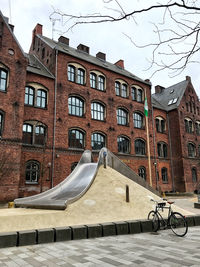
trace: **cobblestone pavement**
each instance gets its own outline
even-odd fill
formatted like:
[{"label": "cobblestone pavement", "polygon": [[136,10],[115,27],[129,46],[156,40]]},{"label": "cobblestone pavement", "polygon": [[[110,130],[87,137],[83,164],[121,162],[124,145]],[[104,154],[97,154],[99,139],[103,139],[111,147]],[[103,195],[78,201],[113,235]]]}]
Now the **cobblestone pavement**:
[{"label": "cobblestone pavement", "polygon": [[200,266],[200,227],[190,227],[187,235],[183,238],[175,236],[170,230],[161,231],[158,233],[146,233],[131,235],[125,235],[92,239],[77,240],[29,246],[0,249],[0,266],[6,266],[13,267],[22,266],[26,267],[31,266],[38,267],[53,266],[51,267],[60,266],[82,266],[100,266],[104,267],[109,266],[168,266]]}]

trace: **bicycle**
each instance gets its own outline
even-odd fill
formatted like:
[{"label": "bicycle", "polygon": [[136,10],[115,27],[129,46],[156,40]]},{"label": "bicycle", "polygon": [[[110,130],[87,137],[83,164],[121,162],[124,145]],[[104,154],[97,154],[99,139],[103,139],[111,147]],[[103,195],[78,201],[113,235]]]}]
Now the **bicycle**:
[{"label": "bicycle", "polygon": [[[152,221],[153,231],[156,232],[161,229],[166,229],[171,228],[171,229],[175,235],[182,237],[185,236],[188,230],[188,226],[187,222],[185,218],[181,213],[177,212],[173,212],[171,205],[175,202],[171,202],[166,200],[163,200],[167,202],[160,202],[156,201],[153,199],[150,200],[157,204],[156,205],[155,210],[150,211],[148,215],[148,220],[150,220]],[[168,209],[168,216],[165,220],[162,216],[159,211],[160,209],[163,212],[164,209]],[[170,204],[168,205],[170,206],[166,206],[166,203]]]}]

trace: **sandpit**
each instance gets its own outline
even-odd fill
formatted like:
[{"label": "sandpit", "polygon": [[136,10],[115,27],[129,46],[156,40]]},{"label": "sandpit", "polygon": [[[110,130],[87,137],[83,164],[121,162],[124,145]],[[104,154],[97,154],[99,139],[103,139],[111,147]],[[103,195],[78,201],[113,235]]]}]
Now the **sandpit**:
[{"label": "sandpit", "polygon": [[[77,201],[69,205],[66,210],[62,211],[43,210],[35,209],[16,208],[10,209],[0,209],[0,232],[6,232],[26,230],[48,228],[56,227],[98,223],[123,221],[128,220],[135,220],[146,219],[149,212],[154,207],[154,203],[150,201],[150,197],[158,201],[160,198],[143,187],[122,175],[110,167],[104,168],[101,166],[93,183],[87,192]],[[182,209],[172,204],[172,209],[178,211],[185,215],[192,215],[192,213]],[[130,202],[126,202],[126,185],[129,185]]]}]

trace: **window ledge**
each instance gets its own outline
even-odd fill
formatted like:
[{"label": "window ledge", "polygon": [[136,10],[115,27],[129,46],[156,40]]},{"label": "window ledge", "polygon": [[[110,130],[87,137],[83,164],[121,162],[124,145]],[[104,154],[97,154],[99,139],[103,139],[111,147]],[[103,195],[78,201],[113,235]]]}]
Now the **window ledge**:
[{"label": "window ledge", "polygon": [[71,114],[68,113],[69,116],[81,118],[86,118],[85,114],[82,116]]},{"label": "window ledge", "polygon": [[104,120],[92,119],[94,118],[90,119],[93,121],[104,122],[105,124],[106,120]]},{"label": "window ledge", "polygon": [[7,93],[7,90],[0,90],[0,92],[5,93]]},{"label": "window ledge", "polygon": [[38,185],[40,183],[36,182],[25,182],[26,185]]},{"label": "window ledge", "polygon": [[77,148],[69,147],[68,150],[73,151],[84,151],[86,149],[84,148]]}]

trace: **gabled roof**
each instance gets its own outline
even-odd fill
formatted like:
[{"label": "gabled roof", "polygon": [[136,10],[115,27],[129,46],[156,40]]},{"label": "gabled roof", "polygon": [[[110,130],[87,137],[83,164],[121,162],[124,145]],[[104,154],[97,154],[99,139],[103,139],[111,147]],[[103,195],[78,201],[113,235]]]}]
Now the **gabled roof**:
[{"label": "gabled roof", "polygon": [[27,54],[26,55],[26,56],[28,60],[28,62],[27,71],[33,73],[41,75],[47,77],[55,79],[54,78],[54,77],[52,73],[38,60],[38,58],[33,55]]},{"label": "gabled roof", "polygon": [[14,34],[13,31],[12,31],[10,26],[8,22],[8,18],[7,20],[6,18],[2,13],[0,10],[0,15],[2,18],[8,29],[10,33],[13,37],[19,48],[24,56],[25,58],[26,56],[22,48]]},{"label": "gabled roof", "polygon": [[130,72],[124,69],[119,67],[116,65],[93,56],[86,53],[80,50],[76,49],[73,48],[63,43],[59,42],[57,42],[51,39],[38,34],[37,37],[38,37],[42,40],[49,46],[53,49],[57,49],[59,51],[72,56],[83,60],[93,64],[109,70],[127,77],[141,82],[146,84],[151,85],[151,82],[146,81],[136,76]]},{"label": "gabled roof", "polygon": [[152,97],[152,103],[153,107],[154,107],[168,111],[175,109],[179,106],[182,98],[187,87],[189,82],[188,80],[184,80],[184,81],[178,83],[162,90],[162,92],[153,94]]}]

